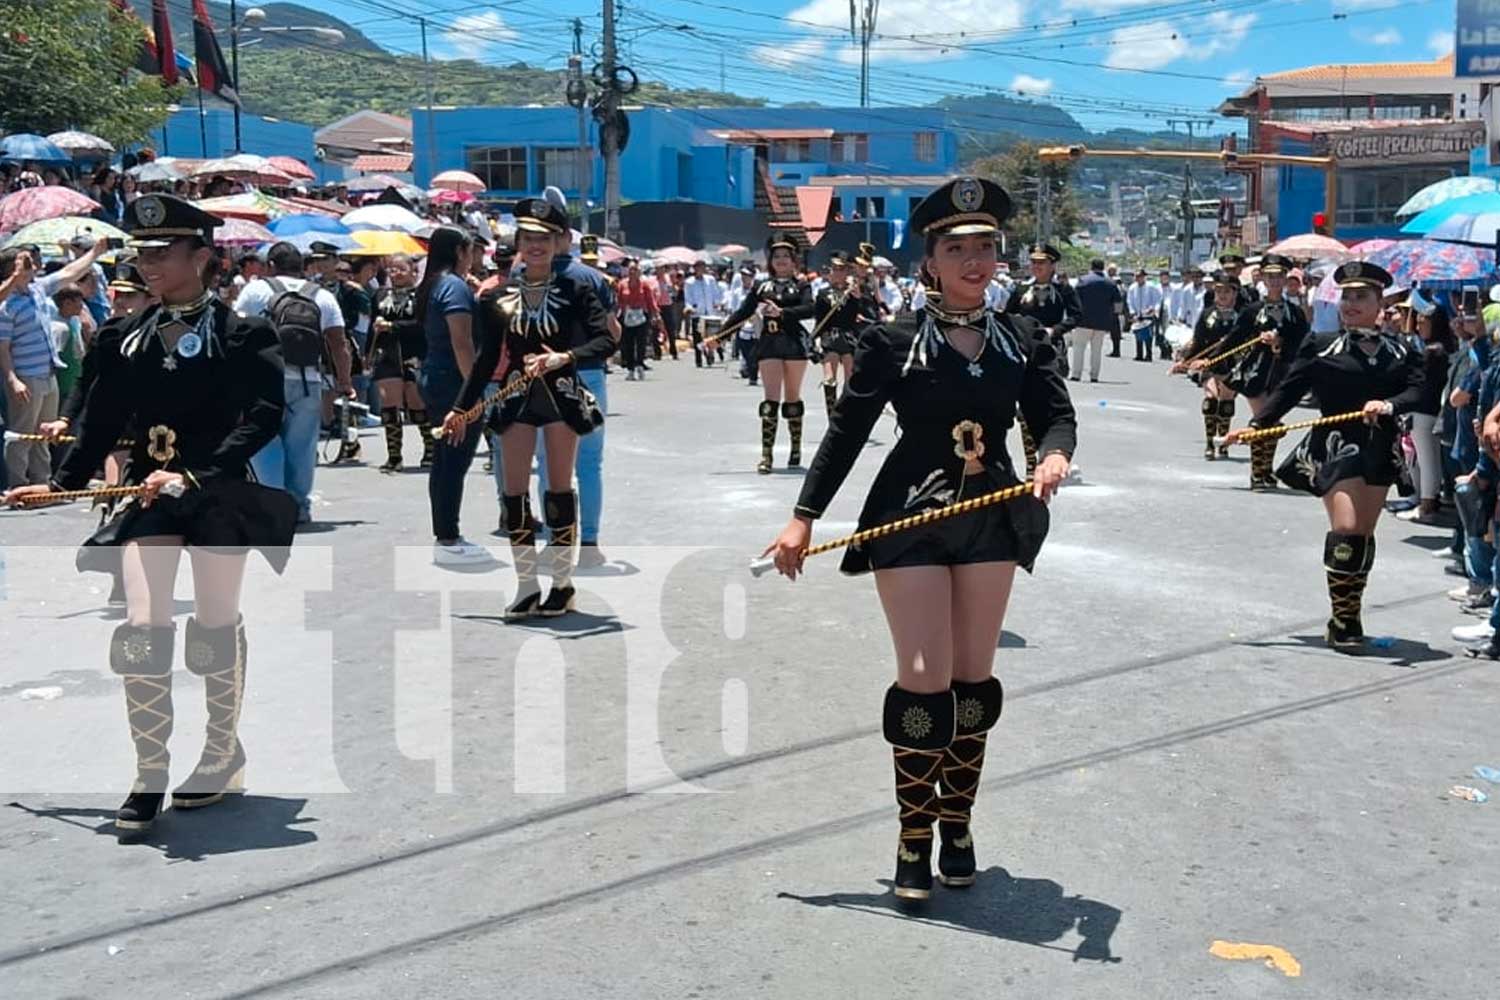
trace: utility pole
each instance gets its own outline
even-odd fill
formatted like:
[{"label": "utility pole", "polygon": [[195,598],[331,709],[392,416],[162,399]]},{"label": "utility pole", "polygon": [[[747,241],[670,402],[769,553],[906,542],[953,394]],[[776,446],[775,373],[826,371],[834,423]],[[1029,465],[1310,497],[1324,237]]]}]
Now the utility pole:
[{"label": "utility pole", "polygon": [[1196,219],[1191,205],[1191,177],[1190,162],[1185,162],[1183,170],[1183,190],[1181,200],[1181,210],[1183,226],[1180,267],[1185,277],[1186,271],[1191,264]]},{"label": "utility pole", "polygon": [[602,76],[604,89],[600,109],[602,113],[600,128],[601,147],[605,166],[605,213],[604,234],[608,239],[617,240],[620,232],[619,210],[621,197],[620,183],[618,122],[620,94],[616,81],[615,0],[603,0]]},{"label": "utility pole", "polygon": [[869,80],[870,58],[870,47],[876,28],[879,0],[850,0],[850,28],[852,40],[860,46],[861,53],[860,70],[860,107],[868,107],[870,95]]},{"label": "utility pole", "polygon": [[1192,150],[1194,146],[1194,127],[1201,124],[1206,128],[1212,127],[1215,121],[1211,118],[1192,118],[1176,119],[1170,118],[1166,120],[1169,128],[1175,133],[1177,125],[1184,125],[1188,139],[1188,149]]},{"label": "utility pole", "polygon": [[427,38],[427,19],[419,16],[425,83],[427,109],[426,122],[428,157],[427,164],[429,173],[428,179],[436,175],[437,151],[435,139],[434,110],[434,95],[431,60],[429,56]]},{"label": "utility pole", "polygon": [[589,154],[586,112],[587,90],[583,75],[582,52],[582,40],[583,24],[581,18],[575,18],[573,24],[574,45],[573,52],[568,61],[567,89],[566,93],[567,101],[577,109],[578,145],[575,162],[575,181],[579,193],[580,209],[580,233],[590,232],[590,215],[588,197],[591,182],[592,166]]}]

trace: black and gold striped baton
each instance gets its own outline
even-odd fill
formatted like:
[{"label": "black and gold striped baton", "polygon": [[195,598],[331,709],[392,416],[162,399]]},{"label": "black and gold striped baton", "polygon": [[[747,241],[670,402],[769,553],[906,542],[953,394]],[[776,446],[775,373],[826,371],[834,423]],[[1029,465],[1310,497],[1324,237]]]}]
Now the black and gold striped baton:
[{"label": "black and gold striped baton", "polygon": [[[528,390],[535,377],[531,376],[525,376],[507,386],[494,396],[482,398],[469,408],[458,412],[466,425],[480,419],[484,412],[489,406],[498,404],[523,393]],[[430,434],[433,438],[439,440],[443,439],[442,427],[431,428]]]},{"label": "black and gold striped baton", "polygon": [[[50,438],[45,435],[33,433],[24,433],[7,430],[3,432],[4,442],[72,443],[76,443],[78,437],[70,435],[62,435],[55,438]],[[115,448],[129,448],[135,446],[135,441],[131,439],[121,439],[115,442]]]},{"label": "black and gold striped baton", "polygon": [[[54,491],[41,493],[23,494],[13,500],[12,505],[23,508],[33,507],[77,500],[112,499],[142,496],[145,491],[144,485],[135,485],[64,491]],[[160,493],[172,497],[181,497],[187,488],[183,483],[171,483],[161,488]]]},{"label": "black and gold striped baton", "polygon": [[1260,339],[1256,337],[1213,357],[1204,360],[1205,367],[1210,367],[1261,344]]},{"label": "black and gold striped baton", "polygon": [[[1259,440],[1278,439],[1293,431],[1297,430],[1350,422],[1364,418],[1364,412],[1360,410],[1260,429],[1243,430],[1234,444],[1245,444]],[[1214,441],[1216,446],[1222,446],[1225,442],[1224,436],[1215,436]]]},{"label": "black and gold striped baton", "polygon": [[[946,506],[903,518],[809,547],[804,553],[804,558],[828,552],[967,513],[1030,494],[1034,488],[1034,482],[1029,481]],[[749,569],[754,577],[759,577],[776,566],[771,556],[763,556],[752,561]]]}]

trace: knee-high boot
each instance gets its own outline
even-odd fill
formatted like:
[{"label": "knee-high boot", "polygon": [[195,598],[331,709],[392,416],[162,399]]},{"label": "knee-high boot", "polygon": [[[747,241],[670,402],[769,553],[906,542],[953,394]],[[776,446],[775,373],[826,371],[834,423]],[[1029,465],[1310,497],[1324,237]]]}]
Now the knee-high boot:
[{"label": "knee-high boot", "polygon": [[945,753],[941,774],[940,812],[938,825],[941,841],[938,865],[940,880],[949,887],[965,887],[975,882],[977,867],[970,824],[971,814],[980,781],[989,730],[998,722],[1003,706],[1003,689],[998,679],[992,677],[978,683],[954,682],[952,686],[955,702],[955,736]]},{"label": "knee-high boot", "polygon": [[539,557],[536,545],[536,523],[531,509],[529,495],[503,495],[502,502],[502,515],[517,576],[517,597],[504,613],[506,620],[524,619],[538,613],[541,602],[541,594],[537,578]]},{"label": "knee-high boot", "polygon": [[577,494],[572,492],[548,492],[543,495],[545,517],[550,533],[550,540],[545,551],[549,559],[549,569],[552,579],[551,589],[539,608],[539,613],[546,617],[556,617],[574,609],[575,588],[572,583],[573,572],[576,564],[577,536]]},{"label": "knee-high boot", "polygon": [[1324,560],[1331,610],[1325,636],[1329,645],[1337,649],[1358,649],[1363,646],[1364,636],[1361,619],[1362,597],[1375,556],[1375,537],[1328,532],[1325,538]]},{"label": "knee-high boot", "polygon": [[773,451],[777,428],[780,405],[776,400],[763,400],[759,405],[759,412],[761,432],[761,459],[757,466],[757,473],[768,474],[772,471],[773,459]]},{"label": "knee-high boot", "polygon": [[831,416],[837,401],[838,397],[837,383],[835,379],[828,379],[822,382],[822,386],[827,413]]},{"label": "knee-high boot", "polygon": [[921,900],[928,898],[931,890],[932,825],[940,816],[938,784],[947,748],[954,736],[954,702],[952,690],[933,694],[913,693],[893,685],[885,695],[883,726],[885,737],[893,746],[896,798],[899,810],[900,832],[893,894],[902,899]]},{"label": "knee-high boot", "polygon": [[170,757],[167,744],[173,728],[172,683],[171,679],[175,626],[139,626],[124,624],[115,628],[110,645],[110,667],[122,678],[126,700],[128,724],[136,753],[136,777],[130,792],[117,811],[115,823],[118,835],[123,838],[148,830],[161,810],[169,778]]},{"label": "knee-high boot", "polygon": [[408,410],[408,416],[410,421],[418,430],[423,446],[422,455],[420,461],[420,468],[427,469],[433,465],[434,453],[436,441],[432,434],[432,429],[427,412],[424,408]]},{"label": "knee-high boot", "polygon": [[387,407],[382,409],[381,414],[387,452],[387,460],[380,468],[382,472],[396,472],[402,469],[402,435],[401,412],[399,407]]},{"label": "knee-high boot", "polygon": [[188,618],[185,636],[185,664],[189,671],[203,677],[207,718],[205,746],[198,764],[187,780],[173,792],[173,807],[184,809],[198,808],[218,803],[227,795],[242,792],[245,754],[237,732],[244,691],[247,647],[243,618],[234,624],[215,628],[204,627],[194,618]]},{"label": "knee-high boot", "polygon": [[1216,455],[1216,449],[1215,438],[1218,433],[1219,420],[1218,415],[1218,401],[1212,397],[1204,397],[1200,408],[1203,415],[1203,421],[1205,440],[1204,459],[1212,461]]},{"label": "knee-high boot", "polygon": [[805,403],[799,400],[783,403],[781,409],[782,416],[786,418],[790,440],[790,448],[788,462],[788,468],[801,467],[801,452],[803,421],[805,410]]},{"label": "knee-high boot", "polygon": [[1275,441],[1258,439],[1250,441],[1250,484],[1252,489],[1259,490],[1275,489],[1277,484],[1274,472]]},{"label": "knee-high boot", "polygon": [[[1227,435],[1231,429],[1233,420],[1236,410],[1235,400],[1231,398],[1227,400],[1219,400],[1217,404],[1217,432],[1220,437]],[[1218,457],[1228,457],[1229,451],[1227,446],[1219,445],[1218,450]]]}]

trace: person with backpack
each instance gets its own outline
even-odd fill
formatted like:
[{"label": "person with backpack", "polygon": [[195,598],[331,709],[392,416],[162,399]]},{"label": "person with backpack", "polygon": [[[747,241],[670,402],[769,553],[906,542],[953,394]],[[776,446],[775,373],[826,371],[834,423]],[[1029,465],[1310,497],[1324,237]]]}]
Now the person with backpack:
[{"label": "person with backpack", "polygon": [[264,316],[278,332],[285,364],[285,410],[278,436],[265,445],[250,461],[254,472],[261,484],[287,491],[297,500],[299,524],[311,522],[310,498],[316,464],[325,374],[331,367],[335,389],[346,397],[353,398],[348,348],[342,312],[332,293],[301,277],[303,270],[302,254],[292,243],[276,243],[267,255],[271,276],[251,280],[240,293],[233,307],[242,317]]}]

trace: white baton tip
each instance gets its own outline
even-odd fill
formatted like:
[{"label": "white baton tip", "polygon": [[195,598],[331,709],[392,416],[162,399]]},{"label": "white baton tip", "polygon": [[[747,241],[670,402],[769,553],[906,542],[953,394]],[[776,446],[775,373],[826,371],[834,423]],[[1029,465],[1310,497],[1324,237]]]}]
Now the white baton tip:
[{"label": "white baton tip", "polygon": [[184,495],[186,487],[184,483],[180,482],[171,482],[163,485],[161,492],[171,497],[178,498]]},{"label": "white baton tip", "polygon": [[1219,435],[1214,435],[1213,442],[1216,447],[1223,447],[1226,443],[1227,440],[1225,436]]},{"label": "white baton tip", "polygon": [[749,568],[752,576],[757,578],[762,576],[768,571],[774,569],[775,563],[773,557],[759,557],[751,561]]}]

